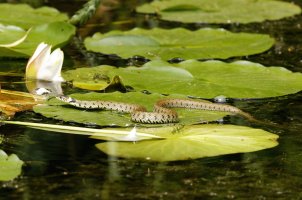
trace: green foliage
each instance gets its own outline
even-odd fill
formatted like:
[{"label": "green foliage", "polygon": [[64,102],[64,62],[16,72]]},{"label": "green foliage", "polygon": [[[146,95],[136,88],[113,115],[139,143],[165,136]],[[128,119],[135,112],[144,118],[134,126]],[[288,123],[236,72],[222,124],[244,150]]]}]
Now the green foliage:
[{"label": "green foliage", "polygon": [[[85,83],[89,81],[92,85],[96,75],[108,77],[111,79],[119,75],[123,84],[131,87],[138,91],[147,90],[153,93],[168,94],[179,94],[207,98],[212,98],[221,95],[228,97],[241,98],[255,98],[274,97],[299,92],[302,88],[302,73],[294,73],[281,67],[265,67],[259,64],[245,61],[239,61],[231,63],[227,63],[219,61],[212,61],[200,62],[196,60],[188,60],[177,64],[172,64],[162,61],[152,61],[147,63],[141,67],[132,67],[118,68],[111,66],[102,66],[90,68],[79,68],[75,70],[66,71],[63,75],[66,80],[72,80],[80,86],[80,82]],[[94,84],[100,84],[98,81]]]},{"label": "green foliage", "polygon": [[134,141],[131,139],[135,139],[135,141],[145,140],[156,139],[162,139],[162,137],[153,134],[137,132],[136,130],[135,138],[133,138],[129,137],[129,135],[133,129],[134,128],[111,128],[97,129],[81,127],[71,126],[58,125],[39,123],[35,123],[16,121],[4,121],[4,123],[9,124],[13,124],[17,125],[26,126],[30,128],[38,129],[47,131],[51,131],[55,132],[72,134],[83,135],[87,135],[97,139],[107,140],[110,141],[114,140],[115,141]]},{"label": "green foliage", "polygon": [[[24,42],[23,42],[17,46],[13,47],[0,47],[0,57],[29,57],[32,55],[39,43],[44,42],[51,45],[55,48],[60,47],[66,44],[69,40],[75,33],[75,27],[66,22],[51,22],[53,23],[44,24],[36,26],[32,28]],[[0,44],[5,44],[10,43],[19,39],[27,32],[17,27],[2,26],[0,33]]]},{"label": "green foliage", "polygon": [[230,125],[196,125],[194,126],[186,126],[180,129],[175,129],[175,127],[164,127],[162,131],[161,129],[154,131],[152,128],[138,129],[140,131],[159,135],[166,138],[165,139],[159,140],[152,140],[136,142],[110,142],[100,143],[95,146],[109,155],[127,158],[138,158],[156,161],[166,161],[185,160],[213,156],[235,153],[250,152],[273,147],[277,145],[277,141],[278,136],[260,129],[255,129],[246,127]]},{"label": "green foliage", "polygon": [[1,3],[0,6],[0,23],[7,25],[13,25],[21,27],[25,29],[29,29],[31,27],[47,23],[49,23],[57,21],[67,21],[68,17],[66,14],[63,14],[56,10],[56,9],[48,7],[43,7],[36,9],[31,8],[29,5],[23,4],[15,4]]},{"label": "green foliage", "polygon": [[82,8],[75,13],[70,19],[69,22],[74,25],[82,25],[86,23],[95,13],[100,3],[100,0],[89,0],[88,2],[84,4]]},{"label": "green foliage", "polygon": [[196,31],[191,31],[181,28],[167,30],[158,28],[148,30],[136,28],[129,31],[111,31],[105,34],[97,33],[91,37],[85,38],[85,47],[89,50],[106,54],[116,54],[121,57],[126,58],[138,55],[151,59],[161,59],[166,60],[178,57],[186,59],[224,58],[248,55],[260,53],[269,49],[274,44],[274,40],[267,35],[261,34],[237,33],[232,33],[223,29],[200,29]]},{"label": "green foliage", "polygon": [[23,166],[23,161],[19,159],[17,155],[13,154],[12,153],[9,157],[3,150],[0,149],[0,181],[7,181],[11,180],[15,178],[21,174],[22,164]]},{"label": "green foliage", "polygon": [[276,20],[295,15],[301,13],[301,9],[297,6],[291,3],[271,0],[185,0],[156,0],[150,3],[147,3],[141,6],[137,7],[136,11],[140,13],[153,14],[158,14],[161,19],[169,21],[175,21],[187,23],[243,23],[262,22],[266,20]]}]

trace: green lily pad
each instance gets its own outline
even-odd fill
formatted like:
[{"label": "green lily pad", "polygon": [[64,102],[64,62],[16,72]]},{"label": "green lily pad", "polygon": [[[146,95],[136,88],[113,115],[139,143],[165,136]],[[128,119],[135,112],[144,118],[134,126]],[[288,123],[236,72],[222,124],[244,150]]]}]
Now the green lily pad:
[{"label": "green lily pad", "polygon": [[[75,27],[66,22],[53,22],[48,24],[43,24],[32,28],[24,42],[14,47],[0,47],[0,56],[5,57],[29,57],[32,55],[39,43],[44,42],[51,45],[55,48],[59,47],[64,46],[75,33]],[[5,44],[10,43],[19,39],[27,33],[23,30],[21,28],[9,26],[3,26],[0,32],[0,44]]]},{"label": "green lily pad", "polygon": [[[65,121],[81,123],[86,124],[95,124],[103,126],[128,126],[134,123],[130,119],[130,114],[113,111],[95,110],[91,110],[79,109],[66,104],[57,100],[53,99],[48,102],[48,104],[38,105],[33,108],[34,112],[39,113],[46,117],[57,119]],[[153,111],[153,106],[156,101],[167,97],[162,95],[156,94],[147,95],[139,92],[135,92],[123,93],[116,92],[112,93],[96,93],[78,94],[70,95],[76,99],[87,100],[104,100],[138,104],[146,107],[149,111]],[[230,113],[223,112],[209,111],[195,110],[181,109],[177,109],[179,116],[181,124],[191,124],[203,122],[208,121],[214,121],[220,119]],[[180,95],[170,95],[169,98],[185,98],[184,96]]]},{"label": "green lily pad", "polygon": [[300,7],[295,5],[292,3],[270,0],[254,1],[256,0],[201,0],[185,0],[187,1],[179,0],[156,0],[152,2],[144,4],[141,6],[137,7],[136,11],[140,13],[153,14],[158,14],[161,19],[169,21],[175,21],[187,23],[241,23],[262,22],[266,20],[276,20],[302,13]]},{"label": "green lily pad", "polygon": [[93,79],[94,74],[99,74],[110,78],[111,79],[116,76],[120,76],[124,85],[130,86],[137,91],[146,90],[153,93],[168,94],[179,94],[207,98],[212,98],[221,95],[228,97],[239,98],[260,98],[280,96],[299,92],[302,88],[302,73],[294,73],[282,67],[265,67],[259,64],[246,61],[239,61],[231,63],[227,63],[219,61],[212,61],[200,62],[196,60],[188,60],[177,64],[172,64],[162,61],[152,61],[147,63],[141,67],[132,67],[118,68],[111,66],[102,66],[90,68],[80,68],[63,73],[63,77],[67,80],[73,80],[79,82],[85,82],[89,79]]},{"label": "green lily pad", "polygon": [[23,166],[23,161],[19,159],[17,155],[13,154],[12,153],[9,157],[3,150],[0,149],[0,181],[7,181],[12,180],[21,174],[22,164]]},{"label": "green lily pad", "polygon": [[[131,142],[106,142],[97,144],[96,147],[102,151],[110,155],[126,158],[138,158],[156,161],[170,161],[194,159],[213,156],[236,153],[251,152],[274,147],[278,144],[277,140],[278,136],[263,130],[240,126],[228,125],[197,125],[193,126],[186,126],[176,131],[173,127],[164,127],[165,134],[157,134],[167,139],[159,140],[140,141],[135,143]],[[138,131],[154,134],[154,129],[146,129],[138,129]]]},{"label": "green lily pad", "polygon": [[84,42],[87,49],[92,51],[99,52],[106,54],[116,54],[124,58],[128,58],[137,55],[143,56],[150,59],[161,59],[166,60],[178,57],[186,59],[224,58],[227,58],[235,56],[242,56],[260,53],[269,49],[274,44],[274,40],[267,35],[262,34],[240,33],[234,33],[221,29],[211,29],[209,28],[192,31],[180,28],[166,30],[164,29],[156,28],[149,30],[137,28],[128,31],[112,31],[105,34],[97,33],[90,37],[86,38]]},{"label": "green lily pad", "polygon": [[0,6],[0,23],[8,25],[13,25],[21,27],[25,29],[27,29],[34,26],[40,25],[45,23],[49,23],[57,21],[67,21],[69,17],[65,14],[61,13],[57,10],[53,8],[47,7],[43,7],[35,9],[26,4],[15,4],[1,3]]}]

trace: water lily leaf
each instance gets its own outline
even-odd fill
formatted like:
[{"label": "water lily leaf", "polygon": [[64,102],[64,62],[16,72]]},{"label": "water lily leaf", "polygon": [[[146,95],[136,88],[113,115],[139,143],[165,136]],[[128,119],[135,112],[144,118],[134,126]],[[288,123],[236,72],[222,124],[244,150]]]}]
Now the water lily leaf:
[{"label": "water lily leaf", "polygon": [[57,10],[53,8],[47,7],[43,7],[35,9],[26,4],[15,4],[1,3],[0,6],[0,23],[8,25],[13,25],[21,27],[27,29],[34,26],[40,25],[45,23],[49,23],[57,21],[64,21],[68,20],[68,16],[65,14],[61,13]]},{"label": "water lily leaf", "polygon": [[44,101],[41,97],[37,96],[27,93],[22,92],[5,90],[1,89],[0,96],[0,112],[4,113],[7,117],[12,117],[17,112],[19,112],[27,110],[31,110],[33,106]]},{"label": "water lily leaf", "polygon": [[177,94],[188,95],[206,98],[212,98],[221,95],[228,97],[239,98],[259,98],[280,96],[298,92],[302,89],[302,73],[294,73],[282,67],[265,67],[259,64],[246,61],[239,61],[231,63],[227,63],[219,61],[212,61],[200,62],[196,60],[188,60],[177,64],[172,64],[162,61],[152,61],[147,63],[141,67],[132,67],[118,68],[110,66],[102,66],[91,68],[80,68],[63,73],[63,77],[67,80],[71,77],[76,77],[72,80],[81,82],[79,75],[86,76],[84,81],[88,79],[92,79],[93,74],[97,73],[110,78],[116,76],[120,76],[124,85],[133,87],[137,91],[147,90],[153,93],[168,94]]},{"label": "water lily leaf", "polygon": [[[0,47],[0,56],[7,57],[29,57],[32,55],[39,43],[44,42],[51,45],[55,48],[60,47],[66,44],[71,37],[75,34],[75,27],[66,22],[54,22],[51,23],[40,25],[32,28],[28,34],[25,40],[20,44],[16,46],[10,47]],[[20,28],[11,28],[11,26],[3,26],[0,32],[0,44],[5,44],[13,42],[19,39],[25,35],[26,31]]]},{"label": "water lily leaf", "polygon": [[150,30],[136,28],[129,31],[112,31],[105,34],[97,33],[90,37],[86,38],[84,42],[87,49],[92,51],[99,52],[106,54],[116,54],[124,58],[128,58],[137,55],[143,56],[150,59],[156,59],[160,58],[166,60],[178,57],[186,59],[225,58],[255,54],[268,50],[273,45],[274,40],[267,35],[262,34],[240,33],[232,33],[223,29],[211,29],[209,28],[192,31],[180,28],[166,30],[166,29],[155,28]]},{"label": "water lily leaf", "polygon": [[21,174],[22,164],[23,166],[23,161],[19,159],[17,155],[13,154],[12,153],[9,157],[3,150],[0,149],[0,181],[7,181],[12,180]]},{"label": "water lily leaf", "polygon": [[136,11],[140,13],[153,14],[158,14],[161,19],[169,21],[175,21],[187,23],[241,23],[262,22],[266,20],[276,20],[302,13],[300,7],[288,2],[269,0],[260,1],[248,0],[201,0],[186,0],[185,2],[182,0],[175,0],[171,1],[167,0],[156,0],[152,2],[144,4],[141,6],[137,7]]},{"label": "water lily leaf", "polygon": [[[47,117],[53,118],[65,121],[81,123],[86,124],[95,124],[103,126],[128,126],[133,123],[130,118],[129,114],[122,113],[113,111],[93,110],[78,109],[57,100],[50,100],[47,105],[38,105],[33,108],[34,112],[39,113]],[[156,101],[167,97],[162,95],[156,94],[147,95],[139,92],[135,92],[123,93],[116,92],[112,93],[96,93],[78,94],[70,95],[76,99],[87,100],[106,100],[130,103],[138,104],[146,107],[149,111],[153,111],[153,106]],[[214,121],[220,119],[229,113],[224,112],[206,111],[195,110],[181,109],[177,109],[179,116],[181,124],[190,124],[203,122],[208,121]],[[170,95],[169,98],[185,98],[184,96],[180,95]]]},{"label": "water lily leaf", "polygon": [[[0,47],[4,47],[8,48],[16,46],[22,43],[27,37],[31,29],[30,29],[22,36],[23,37],[19,39],[10,43],[4,44],[0,44]],[[1,29],[3,30],[2,26]],[[1,27],[1,23],[0,25]]]},{"label": "water lily leaf", "polygon": [[[122,89],[126,90],[124,85],[123,85],[121,80],[119,76],[115,76],[110,79],[109,77],[100,75],[96,72],[95,74],[91,74],[87,76],[87,74],[78,74],[76,80],[72,81],[74,79],[73,74],[68,72],[66,72],[65,75],[65,77],[72,82],[73,86],[84,89],[88,90],[92,90],[96,91],[100,90],[104,90],[108,91],[110,88],[110,87],[114,88],[115,87],[124,88]],[[91,72],[94,73],[94,71]],[[76,81],[79,80],[81,81]]]},{"label": "water lily leaf", "polygon": [[[70,126],[57,125],[40,123],[35,123],[16,121],[3,121],[3,123],[8,124],[12,124],[19,125],[42,130],[49,131],[64,133],[72,134],[87,135],[92,137],[93,138],[105,140],[124,141],[129,141],[128,138],[129,139],[135,139],[130,141],[133,141],[148,140],[153,139],[161,139],[162,137],[155,135],[147,133],[141,133],[137,131],[136,132],[136,127],[129,129],[130,128],[123,129],[119,128],[115,128],[97,129],[80,127]],[[135,130],[135,137],[129,138],[131,135],[132,130]],[[0,135],[0,145],[1,143],[1,137]]]},{"label": "water lily leaf", "polygon": [[[165,127],[166,134],[160,136],[167,138],[162,140],[154,140],[135,142],[137,143],[129,142],[106,142],[97,144],[96,147],[102,151],[110,155],[127,158],[138,158],[156,161],[170,161],[194,159],[213,156],[228,154],[257,151],[268,148],[272,148],[278,144],[277,140],[278,136],[276,135],[260,129],[255,129],[247,127],[230,125],[195,125],[193,126],[186,126],[179,130],[175,131],[171,126],[169,131],[167,127]],[[138,129],[139,131],[148,132],[146,129],[142,130]],[[154,134],[154,129],[150,131]]]}]

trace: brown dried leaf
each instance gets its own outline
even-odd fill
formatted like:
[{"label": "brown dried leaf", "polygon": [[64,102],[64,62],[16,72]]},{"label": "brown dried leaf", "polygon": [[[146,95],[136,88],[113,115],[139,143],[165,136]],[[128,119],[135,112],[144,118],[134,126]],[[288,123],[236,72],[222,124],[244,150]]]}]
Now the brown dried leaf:
[{"label": "brown dried leaf", "polygon": [[44,100],[43,97],[24,92],[5,90],[1,89],[0,96],[0,111],[6,115],[6,117],[10,118],[13,117],[16,112],[19,112],[27,110],[31,110],[33,106],[37,104],[42,102]]}]

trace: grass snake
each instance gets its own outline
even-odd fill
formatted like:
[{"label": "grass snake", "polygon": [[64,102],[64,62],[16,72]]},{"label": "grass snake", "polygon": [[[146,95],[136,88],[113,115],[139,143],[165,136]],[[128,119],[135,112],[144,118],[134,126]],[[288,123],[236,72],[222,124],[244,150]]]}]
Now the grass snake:
[{"label": "grass snake", "polygon": [[224,104],[207,102],[199,100],[183,99],[173,99],[175,98],[168,99],[164,99],[160,100],[155,103],[153,112],[147,112],[146,108],[140,105],[120,102],[110,101],[92,101],[78,100],[66,95],[62,95],[55,97],[62,101],[78,108],[89,109],[100,109],[117,111],[121,112],[130,113],[131,120],[135,122],[152,124],[173,123],[179,122],[179,120],[177,112],[169,108],[178,108],[195,109],[204,110],[219,111],[235,113],[244,117],[251,121],[258,121],[253,117],[249,114],[243,111],[236,107],[229,105]]}]

